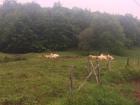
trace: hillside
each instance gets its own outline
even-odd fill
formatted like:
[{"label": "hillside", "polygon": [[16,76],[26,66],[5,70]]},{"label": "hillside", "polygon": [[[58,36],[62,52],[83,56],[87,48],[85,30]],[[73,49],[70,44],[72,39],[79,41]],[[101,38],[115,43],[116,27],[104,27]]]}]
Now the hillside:
[{"label": "hillside", "polygon": [[107,52],[118,55],[122,55],[126,49],[128,49],[136,47],[140,47],[140,20],[130,14],[120,15],[114,15],[106,13],[94,12],[89,11],[91,10],[84,10],[80,8],[75,7],[71,9],[62,6],[60,2],[54,3],[54,6],[50,8],[42,7],[38,4],[33,2],[31,3],[21,4],[13,0],[5,0],[0,7],[0,51],[10,53],[27,53],[31,52],[54,51],[63,51],[71,49],[90,51],[95,50],[101,52]]},{"label": "hillside", "polygon": [[[46,53],[32,53],[26,54],[16,55],[1,53],[0,56],[0,62],[1,60],[0,67],[0,104],[3,105],[125,105],[137,105],[135,96],[134,92],[136,87],[130,83],[140,78],[140,65],[136,64],[139,56],[139,49],[135,50],[129,51],[130,61],[131,66],[126,68],[125,66],[127,57],[123,57],[115,56],[115,60],[111,63],[111,70],[110,72],[106,69],[105,62],[101,64],[102,69],[101,74],[102,72],[101,79],[102,83],[100,86],[96,84],[95,77],[93,76],[89,79],[85,86],[78,92],[76,90],[83,81],[88,74],[87,69],[87,57],[81,52],[77,51],[65,52],[67,51],[62,52],[58,52],[61,56],[60,58],[53,60],[42,57],[42,54]],[[75,65],[74,72],[74,92],[72,97],[70,97],[69,88],[69,72],[71,65]]]}]

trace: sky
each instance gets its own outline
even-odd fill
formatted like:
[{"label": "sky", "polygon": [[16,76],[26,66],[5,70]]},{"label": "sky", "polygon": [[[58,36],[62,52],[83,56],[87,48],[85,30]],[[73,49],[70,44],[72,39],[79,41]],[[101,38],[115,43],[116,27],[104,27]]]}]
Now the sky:
[{"label": "sky", "polygon": [[[24,3],[28,2],[32,2],[33,1],[39,3],[41,6],[46,7],[52,7],[53,5],[53,3],[60,1],[63,6],[70,8],[75,7],[79,7],[84,9],[86,8],[92,11],[96,11],[105,12],[113,14],[123,14],[123,15],[127,13],[131,13],[132,14],[140,19],[140,0],[18,0],[16,1]],[[4,0],[0,0],[1,2]]]}]

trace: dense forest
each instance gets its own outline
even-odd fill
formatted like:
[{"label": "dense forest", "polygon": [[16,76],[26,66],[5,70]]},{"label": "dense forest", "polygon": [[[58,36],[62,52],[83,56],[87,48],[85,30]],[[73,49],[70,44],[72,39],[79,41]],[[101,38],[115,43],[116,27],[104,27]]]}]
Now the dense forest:
[{"label": "dense forest", "polygon": [[75,7],[71,9],[63,7],[59,2],[55,3],[52,8],[43,8],[38,4],[33,2],[31,3],[22,4],[18,3],[14,0],[5,0],[3,4],[0,7],[0,51],[12,53],[19,53],[34,52],[58,50],[76,49],[87,50],[85,51],[94,50],[108,52],[119,54],[125,48],[131,48],[140,46],[140,20],[130,14],[122,15],[112,15],[107,13],[93,12],[89,10],[85,10]]}]

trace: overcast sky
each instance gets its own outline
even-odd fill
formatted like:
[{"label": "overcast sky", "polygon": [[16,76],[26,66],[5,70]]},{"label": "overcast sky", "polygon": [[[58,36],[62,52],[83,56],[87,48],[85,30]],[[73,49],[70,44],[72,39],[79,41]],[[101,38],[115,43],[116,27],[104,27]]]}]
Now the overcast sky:
[{"label": "overcast sky", "polygon": [[[140,18],[140,0],[16,0],[19,2],[26,3],[24,2],[29,2],[33,1],[38,3],[42,6],[52,7],[54,2],[56,2],[60,1],[63,6],[71,8],[76,6],[77,7],[90,9],[92,11],[97,11],[106,12],[114,14],[123,14],[130,13]],[[1,2],[4,0],[0,0]]]}]

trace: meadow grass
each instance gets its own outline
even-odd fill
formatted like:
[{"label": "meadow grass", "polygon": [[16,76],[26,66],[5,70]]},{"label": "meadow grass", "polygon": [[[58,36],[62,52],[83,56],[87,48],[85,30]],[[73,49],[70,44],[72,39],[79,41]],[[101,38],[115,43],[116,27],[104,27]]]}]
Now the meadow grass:
[{"label": "meadow grass", "polygon": [[[108,71],[105,65],[105,62],[101,64],[103,68],[102,69],[102,85],[100,86],[97,85],[93,75],[90,79],[82,89],[78,92],[74,91],[73,98],[69,98],[69,70],[71,65],[75,65],[74,76],[74,90],[76,90],[80,84],[88,74],[87,69],[87,59],[86,52],[72,51],[58,52],[61,56],[61,58],[54,60],[49,60],[42,57],[42,53],[34,53],[24,54],[20,55],[22,59],[15,59],[16,55],[10,54],[0,53],[0,105],[125,105],[136,105],[135,100],[132,94],[133,90],[133,86],[132,86],[130,81],[136,79],[140,78],[140,66],[132,61],[136,61],[139,56],[140,51],[138,48],[137,50],[129,51],[129,56],[134,59],[131,60],[132,64],[131,67],[125,67],[127,57],[123,57],[115,56],[115,60],[112,63],[111,68],[111,72]],[[7,56],[6,61],[4,60]]]}]

